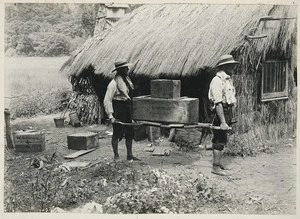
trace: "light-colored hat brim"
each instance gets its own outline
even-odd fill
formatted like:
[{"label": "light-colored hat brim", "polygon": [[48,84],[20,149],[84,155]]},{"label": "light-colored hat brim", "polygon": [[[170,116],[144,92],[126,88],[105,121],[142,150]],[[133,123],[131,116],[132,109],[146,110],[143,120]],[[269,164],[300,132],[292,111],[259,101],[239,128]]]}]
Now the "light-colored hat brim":
[{"label": "light-colored hat brim", "polygon": [[123,65],[116,68],[111,72],[113,72],[119,69],[124,67],[128,67],[132,65],[132,63],[127,63]]},{"label": "light-colored hat brim", "polygon": [[232,60],[230,61],[224,62],[217,65],[217,67],[228,64],[239,64],[239,62],[237,61]]}]

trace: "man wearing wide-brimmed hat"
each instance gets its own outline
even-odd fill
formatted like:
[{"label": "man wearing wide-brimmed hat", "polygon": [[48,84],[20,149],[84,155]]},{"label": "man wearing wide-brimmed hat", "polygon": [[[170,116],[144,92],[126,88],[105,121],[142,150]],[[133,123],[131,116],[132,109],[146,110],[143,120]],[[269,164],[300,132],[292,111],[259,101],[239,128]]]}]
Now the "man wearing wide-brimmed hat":
[{"label": "man wearing wide-brimmed hat", "polygon": [[104,107],[107,114],[110,120],[113,125],[113,132],[112,141],[111,141],[114,154],[114,159],[119,159],[118,146],[118,142],[122,140],[125,136],[125,142],[127,150],[127,160],[140,160],[132,155],[132,145],[134,133],[132,126],[125,126],[115,122],[118,121],[125,123],[132,123],[131,112],[131,93],[134,87],[128,75],[130,63],[128,63],[126,59],[121,59],[115,62],[115,69],[112,71],[115,72],[116,70],[116,74],[113,80],[109,83],[104,100]]},{"label": "man wearing wide-brimmed hat", "polygon": [[221,164],[222,151],[227,142],[227,131],[232,121],[232,109],[236,104],[235,89],[233,85],[232,80],[230,76],[234,73],[235,67],[238,63],[231,55],[225,55],[220,57],[216,67],[220,70],[217,72],[215,77],[211,81],[209,90],[208,97],[211,102],[213,107],[212,107],[215,112],[215,117],[213,123],[216,126],[220,126],[221,130],[213,130],[213,137],[212,141],[213,153],[213,164],[212,173],[223,176],[227,173],[223,170],[230,169]]}]

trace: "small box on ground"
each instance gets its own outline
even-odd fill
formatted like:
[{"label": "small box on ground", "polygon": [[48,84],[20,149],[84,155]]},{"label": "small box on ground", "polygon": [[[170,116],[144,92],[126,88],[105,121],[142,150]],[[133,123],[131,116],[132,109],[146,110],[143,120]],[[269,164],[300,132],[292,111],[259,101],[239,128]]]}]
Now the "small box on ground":
[{"label": "small box on ground", "polygon": [[44,132],[29,130],[22,131],[21,129],[21,131],[17,131],[13,132],[13,138],[16,152],[41,152],[45,150],[45,134]]},{"label": "small box on ground", "polygon": [[99,147],[98,133],[76,133],[67,136],[68,147],[69,149],[80,150],[86,150]]},{"label": "small box on ground", "polygon": [[162,79],[158,79],[156,80],[152,80],[151,83],[151,97],[153,98],[157,98],[170,99],[179,98],[181,95],[181,81],[179,80],[172,80]]}]

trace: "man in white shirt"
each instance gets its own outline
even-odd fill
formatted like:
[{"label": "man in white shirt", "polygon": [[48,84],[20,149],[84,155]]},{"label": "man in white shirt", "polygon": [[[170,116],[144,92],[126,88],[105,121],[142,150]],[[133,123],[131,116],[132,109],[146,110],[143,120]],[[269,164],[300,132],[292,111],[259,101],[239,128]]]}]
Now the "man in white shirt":
[{"label": "man in white shirt", "polygon": [[122,59],[115,62],[115,68],[116,69],[112,70],[117,72],[114,78],[109,84],[107,88],[106,94],[104,100],[104,107],[107,114],[110,120],[113,125],[113,132],[112,141],[111,141],[114,154],[114,159],[119,159],[118,148],[118,142],[122,140],[125,136],[125,142],[127,150],[127,160],[140,160],[132,155],[132,145],[134,133],[132,126],[125,126],[114,122],[117,120],[124,123],[132,123],[131,112],[131,93],[134,87],[128,75],[129,68],[127,67],[131,65],[126,60]]},{"label": "man in white shirt", "polygon": [[235,89],[230,76],[234,73],[235,67],[239,62],[235,61],[231,55],[225,55],[221,56],[217,65],[219,69],[215,77],[211,81],[209,90],[208,97],[212,104],[216,114],[213,123],[216,126],[220,126],[221,130],[213,130],[213,137],[212,141],[213,151],[213,164],[212,173],[223,176],[227,175],[224,170],[228,169],[221,163],[222,151],[227,142],[227,130],[231,124],[232,114],[232,108],[236,106]]}]

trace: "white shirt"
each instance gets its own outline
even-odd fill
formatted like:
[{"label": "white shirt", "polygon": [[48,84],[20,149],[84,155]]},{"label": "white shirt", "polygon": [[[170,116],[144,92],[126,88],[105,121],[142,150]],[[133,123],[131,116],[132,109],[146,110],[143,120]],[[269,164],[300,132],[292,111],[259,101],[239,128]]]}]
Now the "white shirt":
[{"label": "white shirt", "polygon": [[[105,110],[108,115],[109,118],[112,118],[113,111],[112,100],[125,100],[123,101],[130,99],[129,94],[129,90],[125,83],[123,79],[120,75],[117,75],[109,84],[104,98],[104,102],[103,102]],[[133,85],[129,77],[126,77],[128,83],[131,87],[133,90]]]},{"label": "white shirt", "polygon": [[208,95],[209,100],[213,102],[215,104],[222,102],[222,103],[226,103],[230,105],[235,105],[236,103],[236,96],[235,98],[236,93],[231,77],[228,75],[223,71],[219,71],[216,75],[212,80],[210,84]]}]

